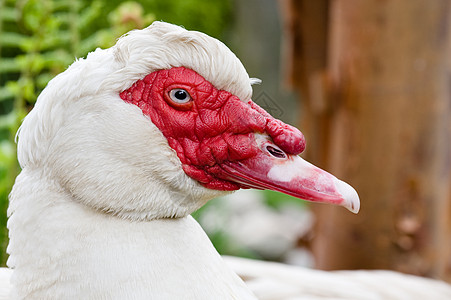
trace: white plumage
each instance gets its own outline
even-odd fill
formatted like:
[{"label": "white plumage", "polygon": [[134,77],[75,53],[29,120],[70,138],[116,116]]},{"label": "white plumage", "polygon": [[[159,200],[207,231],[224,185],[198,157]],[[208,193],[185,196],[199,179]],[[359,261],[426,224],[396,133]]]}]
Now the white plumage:
[{"label": "white plumage", "polygon": [[226,263],[245,280],[247,285],[260,300],[371,300],[414,300],[433,299],[442,300],[451,299],[451,289],[449,285],[443,282],[384,270],[370,271],[340,271],[328,272],[285,265],[278,263],[256,261],[232,257],[225,257]]},{"label": "white plumage", "polygon": [[[18,157],[23,170],[17,179],[10,197],[8,226],[11,238],[8,248],[10,255],[8,265],[12,270],[3,269],[0,273],[0,299],[255,299],[252,293],[227,264],[228,263],[249,281],[250,286],[261,299],[294,299],[312,296],[319,292],[326,297],[329,290],[337,300],[340,288],[327,289],[319,275],[350,278],[350,284],[342,287],[343,295],[362,295],[353,290],[354,275],[338,273],[333,275],[310,270],[294,270],[282,266],[266,265],[273,275],[264,273],[261,265],[246,261],[222,260],[203,231],[190,214],[210,199],[227,192],[206,188],[185,174],[178,156],[160,130],[137,106],[124,102],[118,95],[136,81],[157,70],[183,66],[195,71],[220,90],[225,90],[245,101],[250,100],[252,82],[241,63],[225,45],[201,33],[188,31],[168,23],[156,22],[145,30],[132,32],[119,40],[116,46],[106,50],[99,49],[71,65],[68,70],[54,78],[39,97],[35,107],[25,119],[18,135]],[[440,295],[451,296],[450,287],[433,281],[430,286],[441,286]],[[333,181],[339,190],[352,191],[347,185]],[[259,285],[267,290],[274,285],[274,292],[257,290]],[[352,201],[344,205],[355,204],[357,195],[351,194]],[[382,282],[384,290],[391,283]],[[347,299],[380,299],[368,297]],[[377,294],[376,288],[367,291]],[[313,275],[318,281],[307,279]],[[409,278],[414,283],[422,280]],[[377,278],[386,278],[378,273]],[[248,266],[248,270],[238,269]]]}]

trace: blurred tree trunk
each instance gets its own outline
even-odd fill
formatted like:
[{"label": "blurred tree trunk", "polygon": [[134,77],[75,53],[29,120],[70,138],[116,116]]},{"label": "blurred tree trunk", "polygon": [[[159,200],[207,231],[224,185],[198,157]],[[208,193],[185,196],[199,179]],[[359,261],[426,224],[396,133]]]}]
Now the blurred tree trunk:
[{"label": "blurred tree trunk", "polygon": [[303,117],[308,126],[302,126],[307,139],[308,159],[350,183],[358,190],[361,198],[361,212],[356,217],[342,208],[314,205],[317,221],[313,250],[318,267],[322,269],[370,269],[385,268],[421,275],[449,279],[451,263],[450,240],[451,235],[449,186],[451,181],[450,172],[450,66],[450,12],[449,1],[401,0],[325,0],[309,1],[281,0],[292,58],[289,74],[292,84],[303,93]]}]

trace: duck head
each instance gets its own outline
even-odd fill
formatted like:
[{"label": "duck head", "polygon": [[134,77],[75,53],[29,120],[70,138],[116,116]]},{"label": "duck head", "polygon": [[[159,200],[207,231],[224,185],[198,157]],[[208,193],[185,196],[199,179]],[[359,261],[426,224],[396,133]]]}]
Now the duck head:
[{"label": "duck head", "polygon": [[93,208],[124,217],[142,219],[185,216],[198,208],[211,198],[242,188],[271,189],[306,200],[341,205],[356,213],[359,209],[359,198],[352,187],[302,159],[299,155],[305,148],[305,138],[299,130],[274,118],[252,101],[251,79],[239,60],[224,44],[204,34],[161,22],[154,22],[150,27],[139,31],[133,31],[121,38],[113,48],[92,52],[86,59],[77,61],[66,71],[53,80],[39,98],[35,108],[26,119],[19,135],[19,159],[23,167],[45,165],[50,176],[78,201]]}]

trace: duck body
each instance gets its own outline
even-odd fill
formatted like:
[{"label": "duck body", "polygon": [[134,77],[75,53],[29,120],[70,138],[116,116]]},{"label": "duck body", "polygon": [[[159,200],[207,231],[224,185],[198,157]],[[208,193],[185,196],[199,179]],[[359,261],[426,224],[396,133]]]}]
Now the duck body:
[{"label": "duck body", "polygon": [[15,237],[9,245],[9,251],[13,254],[8,263],[14,270],[11,280],[14,287],[9,299],[255,299],[238,276],[227,267],[200,226],[191,216],[161,219],[150,221],[131,221],[107,214],[101,214],[76,202],[58,186],[41,177],[41,174],[25,171],[17,178],[18,186],[14,191],[14,196],[21,199],[10,221],[11,234]]}]

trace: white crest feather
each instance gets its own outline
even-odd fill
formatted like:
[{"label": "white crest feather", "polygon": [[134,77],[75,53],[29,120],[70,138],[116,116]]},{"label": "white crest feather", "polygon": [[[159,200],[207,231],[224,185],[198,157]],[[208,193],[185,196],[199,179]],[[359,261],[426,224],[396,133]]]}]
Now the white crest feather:
[{"label": "white crest feather", "polygon": [[[121,91],[126,89],[135,81],[156,70],[183,66],[194,70],[214,85],[217,89],[226,90],[237,96],[244,101],[250,100],[252,94],[251,83],[256,81],[250,79],[242,63],[228,47],[221,42],[203,33],[195,31],[189,31],[179,26],[162,22],[155,22],[144,30],[135,30],[120,38],[114,49],[114,55],[116,59],[123,67],[114,74],[110,76],[106,82],[109,86]],[[127,78],[124,82],[124,74],[128,74]]]}]

